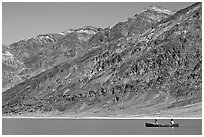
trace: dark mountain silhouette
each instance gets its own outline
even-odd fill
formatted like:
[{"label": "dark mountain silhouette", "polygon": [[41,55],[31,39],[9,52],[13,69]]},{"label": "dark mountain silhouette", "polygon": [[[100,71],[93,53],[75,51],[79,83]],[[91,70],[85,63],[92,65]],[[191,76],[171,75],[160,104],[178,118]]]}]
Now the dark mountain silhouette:
[{"label": "dark mountain silhouette", "polygon": [[12,115],[35,116],[72,116],[90,117],[94,116],[103,117],[121,117],[144,116],[201,116],[202,106],[202,19],[202,3],[196,3],[175,13],[161,8],[157,6],[152,6],[124,22],[120,22],[112,27],[108,27],[104,29],[87,26],[80,29],[54,34],[39,35],[28,40],[23,40],[10,45],[3,50],[3,87],[8,90],[3,92],[2,103],[2,111],[4,116]]}]

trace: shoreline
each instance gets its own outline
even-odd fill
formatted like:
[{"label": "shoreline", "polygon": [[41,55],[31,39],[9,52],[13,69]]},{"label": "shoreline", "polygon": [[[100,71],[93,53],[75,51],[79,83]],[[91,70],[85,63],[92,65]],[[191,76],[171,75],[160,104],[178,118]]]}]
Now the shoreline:
[{"label": "shoreline", "polygon": [[3,117],[2,115],[2,119],[72,119],[70,120],[74,119],[72,120],[77,119],[84,119],[84,120],[88,119],[92,120],[101,119],[127,119],[125,120],[132,119],[171,119],[169,118],[178,119],[201,119],[203,118],[199,116],[195,117],[191,116],[193,117],[170,117],[172,116],[166,117],[168,116],[162,117],[150,117],[144,116],[146,117],[142,116],[128,117],[47,117],[49,116],[45,117],[36,117],[38,116],[34,117],[36,116],[30,117],[21,116],[15,117],[9,116],[5,116]]}]

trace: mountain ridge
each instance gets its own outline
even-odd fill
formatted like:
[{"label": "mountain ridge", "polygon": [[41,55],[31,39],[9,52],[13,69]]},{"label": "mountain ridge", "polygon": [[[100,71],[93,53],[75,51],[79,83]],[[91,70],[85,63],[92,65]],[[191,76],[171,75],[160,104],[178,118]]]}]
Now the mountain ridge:
[{"label": "mountain ridge", "polygon": [[[182,108],[188,105],[193,105],[202,101],[201,94],[201,80],[202,76],[201,57],[201,47],[202,35],[200,20],[202,21],[200,14],[202,14],[202,8],[200,3],[196,3],[179,13],[179,11],[172,16],[159,16],[157,21],[147,22],[146,16],[138,15],[128,21],[119,23],[111,28],[102,29],[89,38],[85,40],[85,47],[81,50],[76,48],[76,54],[69,60],[61,62],[42,72],[9,89],[3,93],[2,103],[3,111],[5,115],[34,113],[38,111],[42,113],[52,112],[63,113],[62,115],[70,114],[79,115],[97,116],[138,115],[160,113],[175,109],[178,107]],[[66,38],[67,42],[61,43],[62,46],[73,40],[80,45],[81,41],[75,41],[79,35],[77,33]],[[143,18],[145,22],[141,22],[140,18]]]}]

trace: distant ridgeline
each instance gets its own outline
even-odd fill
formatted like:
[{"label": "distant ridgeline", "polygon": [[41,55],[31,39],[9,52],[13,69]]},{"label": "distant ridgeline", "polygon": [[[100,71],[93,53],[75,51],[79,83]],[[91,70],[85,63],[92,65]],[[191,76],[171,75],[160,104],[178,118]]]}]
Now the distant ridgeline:
[{"label": "distant ridgeline", "polygon": [[152,6],[124,22],[120,22],[112,27],[108,27],[104,29],[88,26],[76,30],[72,29],[59,33],[40,35],[29,39],[16,42],[8,46],[3,45],[2,50],[2,60],[3,78],[2,85],[3,89],[2,98],[2,110],[3,116],[50,116],[109,117],[159,116],[201,116],[202,108],[202,3],[196,3],[175,13],[157,6]]}]

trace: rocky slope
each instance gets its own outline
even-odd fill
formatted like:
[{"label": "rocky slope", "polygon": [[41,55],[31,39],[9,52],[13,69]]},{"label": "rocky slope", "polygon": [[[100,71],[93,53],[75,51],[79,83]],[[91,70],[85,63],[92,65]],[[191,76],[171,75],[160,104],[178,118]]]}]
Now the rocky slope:
[{"label": "rocky slope", "polygon": [[[202,3],[196,3],[175,13],[153,6],[145,10],[124,22],[117,23],[115,26],[103,29],[99,28],[87,27],[61,34],[37,36],[37,37],[15,43],[9,46],[11,52],[26,71],[15,74],[20,76],[22,75],[29,77],[18,84],[3,92],[2,105],[3,115],[18,115],[35,116],[39,115],[56,116],[71,116],[90,117],[94,116],[105,117],[113,117],[148,116],[153,116],[157,115],[162,116],[201,116],[202,92]],[[178,110],[184,110],[179,113]]]},{"label": "rocky slope", "polygon": [[9,88],[17,84],[18,83],[22,82],[21,78],[18,77],[20,72],[22,71],[20,70],[24,68],[24,67],[23,63],[16,59],[10,51],[10,50],[9,46],[3,45],[2,46],[2,85],[3,91],[4,91]]},{"label": "rocky slope", "polygon": [[[77,56],[82,51],[89,48],[86,41],[96,33],[98,32],[97,28],[87,26],[76,30],[70,30],[56,34],[50,34],[40,35],[31,38],[27,40],[22,40],[18,42],[14,43],[9,46],[3,46],[3,91],[7,89],[40,73],[62,62],[67,61]],[[8,69],[8,62],[12,62],[16,64],[17,62],[21,64],[21,66],[17,66],[13,70]],[[12,56],[9,58],[6,56]]]}]

